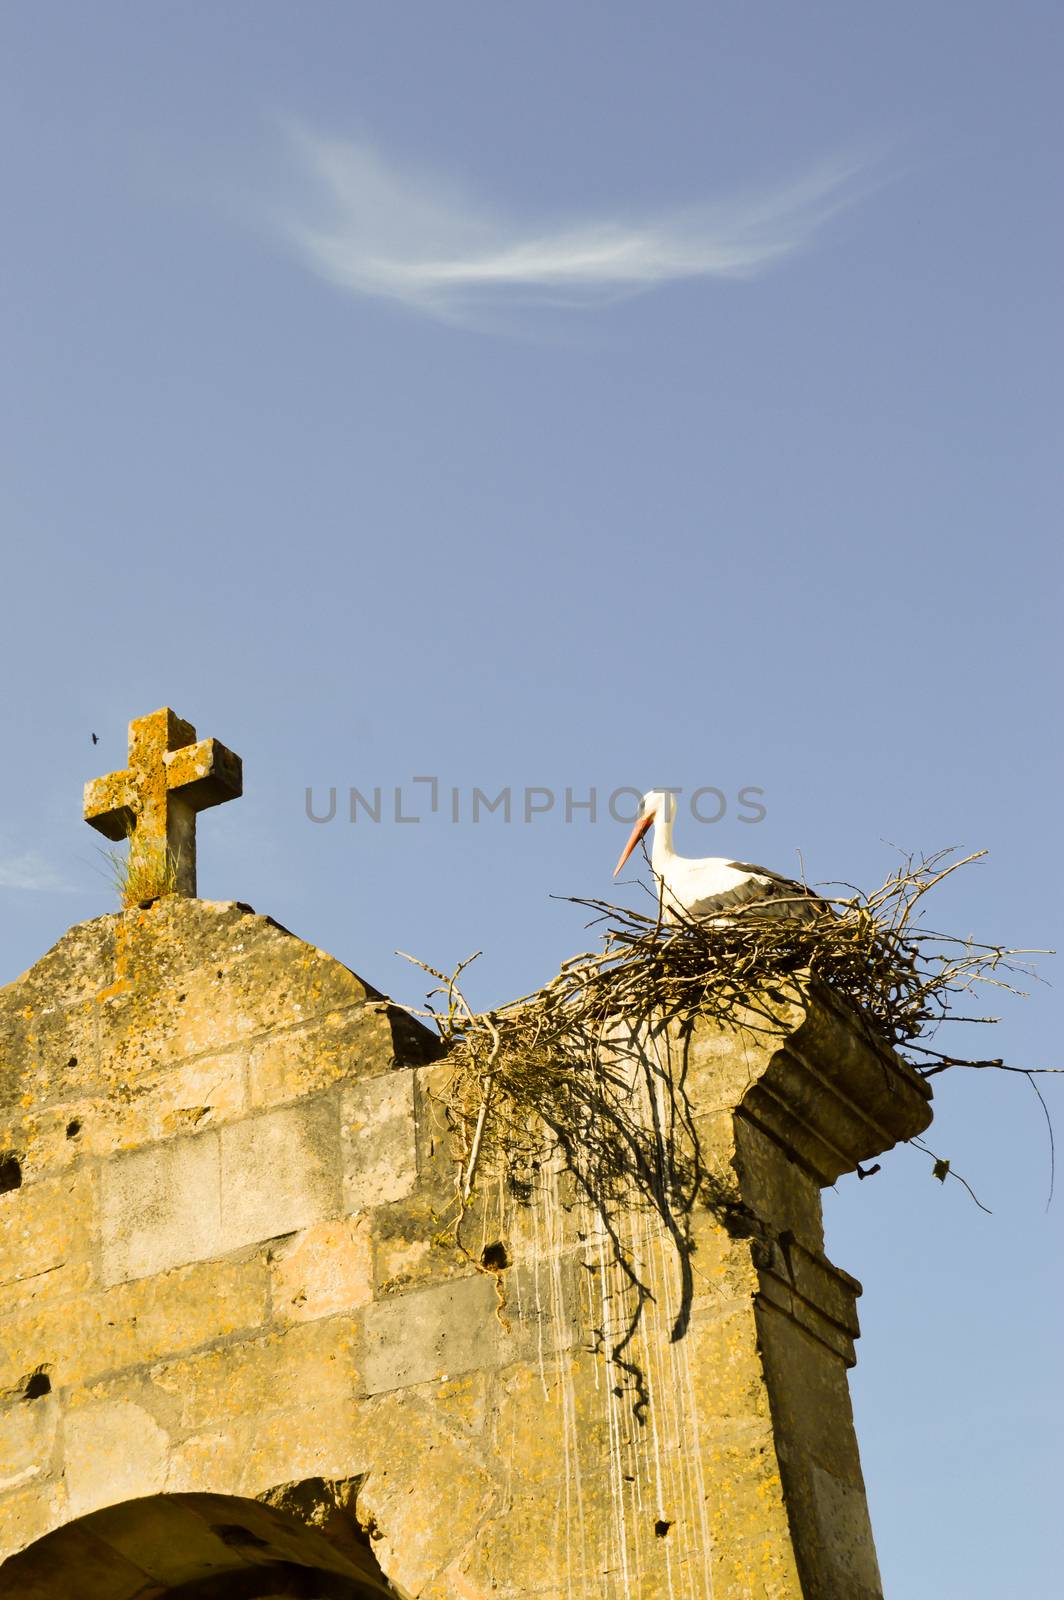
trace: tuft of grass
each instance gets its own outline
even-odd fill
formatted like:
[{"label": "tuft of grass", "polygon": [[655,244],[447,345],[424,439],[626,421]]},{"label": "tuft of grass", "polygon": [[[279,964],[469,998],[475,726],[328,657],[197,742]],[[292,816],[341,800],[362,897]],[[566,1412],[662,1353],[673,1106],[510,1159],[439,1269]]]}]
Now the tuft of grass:
[{"label": "tuft of grass", "polygon": [[122,908],[127,909],[176,892],[179,866],[178,858],[167,845],[162,853],[138,843],[133,825],[127,831],[126,848],[106,849],[101,851],[107,865],[107,873],[118,895]]}]

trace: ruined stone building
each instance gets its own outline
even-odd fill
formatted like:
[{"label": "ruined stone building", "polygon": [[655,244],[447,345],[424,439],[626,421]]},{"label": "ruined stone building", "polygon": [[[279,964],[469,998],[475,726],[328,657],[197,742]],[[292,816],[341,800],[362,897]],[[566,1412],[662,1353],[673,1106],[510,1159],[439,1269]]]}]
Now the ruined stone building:
[{"label": "ruined stone building", "polygon": [[874,1600],[881,1592],[848,1393],[859,1285],[824,1255],[819,1189],[930,1122],[928,1087],[838,1004],[811,992],[782,1010],[774,1031],[701,1028],[679,1041],[684,1094],[708,1164],[734,1203],[692,1216],[692,1250],[681,1260],[654,1210],[632,1215],[625,1248],[643,1291],[625,1343],[633,1290],[601,1221],[551,1162],[523,1192],[484,1176],[463,1223],[463,1249],[439,1233],[456,1181],[439,1092],[448,1070],[434,1035],[337,961],[247,906],[195,898],[195,812],[240,791],[239,760],[166,710],[131,724],[129,769],[87,786],[86,815],[107,833],[174,854],[172,892],[74,927],[0,994],[0,1590],[1,1600],[369,1600],[512,1600],[531,1595],[570,1600]]}]

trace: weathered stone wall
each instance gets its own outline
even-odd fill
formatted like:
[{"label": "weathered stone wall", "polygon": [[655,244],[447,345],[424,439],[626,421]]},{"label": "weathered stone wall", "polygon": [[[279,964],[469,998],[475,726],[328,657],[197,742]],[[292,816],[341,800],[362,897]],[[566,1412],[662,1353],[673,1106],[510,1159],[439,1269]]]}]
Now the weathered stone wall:
[{"label": "weathered stone wall", "polygon": [[649,1297],[641,1301],[598,1217],[553,1164],[521,1199],[490,1182],[463,1224],[464,1254],[439,1234],[454,1195],[454,1169],[436,1095],[445,1074],[428,1033],[336,962],[245,907],[174,898],[78,927],[0,997],[0,1342],[0,1555],[20,1551],[52,1530],[135,1497],[190,1494],[263,1498],[307,1479],[346,1483],[381,1568],[399,1595],[451,1600],[511,1595],[872,1600],[880,1591],[847,1392],[858,1287],[823,1258],[818,1187],[929,1120],[924,1086],[829,1007],[792,1008],[772,1025],[656,1042],[677,1051],[707,1169],[730,1205],[697,1214],[687,1279],[659,1214],[638,1209],[624,1222],[625,1251]]}]

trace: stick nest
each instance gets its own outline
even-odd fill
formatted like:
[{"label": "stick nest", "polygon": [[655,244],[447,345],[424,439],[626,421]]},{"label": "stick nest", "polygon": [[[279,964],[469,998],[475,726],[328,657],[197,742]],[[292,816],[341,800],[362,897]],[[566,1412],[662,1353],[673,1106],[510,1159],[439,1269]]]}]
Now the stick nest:
[{"label": "stick nest", "polygon": [[[796,983],[827,988],[858,1013],[872,1033],[926,1076],[950,1066],[1004,1066],[1000,1061],[972,1061],[933,1050],[928,1042],[946,1020],[993,1022],[997,1018],[958,1016],[957,1005],[984,985],[1021,993],[1009,979],[1032,970],[1020,957],[1033,954],[935,932],[924,924],[924,899],[943,879],[986,853],[959,858],[950,849],[925,858],[906,857],[880,887],[869,894],[847,885],[843,897],[812,896],[799,884],[803,916],[782,915],[779,900],[746,906],[702,921],[664,911],[661,899],[645,914],[599,900],[576,899],[602,930],[601,947],[566,960],[556,976],[536,991],[489,1012],[475,1012],[462,994],[461,978],[472,957],[449,976],[416,961],[438,981],[425,1014],[437,1025],[453,1071],[443,1099],[456,1139],[460,1201],[468,1204],[479,1163],[505,1169],[515,1189],[531,1183],[550,1146],[560,1147],[599,1205],[623,1187],[650,1181],[638,1136],[633,1138],[623,1104],[632,1082],[617,1059],[613,1041],[619,1019],[632,1034],[667,1023],[689,1028],[699,1019],[731,1023],[785,997]],[[689,1191],[657,1200],[691,1205],[700,1177],[671,1161],[672,1173],[653,1181]],[[670,1152],[690,1143],[675,1126],[662,1135]]]}]

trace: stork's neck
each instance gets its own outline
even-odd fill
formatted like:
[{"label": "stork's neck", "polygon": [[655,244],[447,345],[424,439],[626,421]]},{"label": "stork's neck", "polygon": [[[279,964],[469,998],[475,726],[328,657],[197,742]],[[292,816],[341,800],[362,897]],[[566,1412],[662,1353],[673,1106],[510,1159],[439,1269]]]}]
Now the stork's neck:
[{"label": "stork's neck", "polygon": [[674,858],[672,839],[673,835],[673,819],[675,807],[675,797],[664,794],[655,818],[654,834],[651,855],[651,863],[654,871],[660,876],[669,862]]}]

